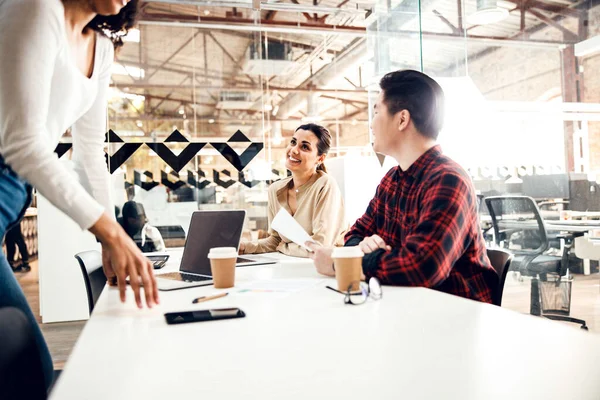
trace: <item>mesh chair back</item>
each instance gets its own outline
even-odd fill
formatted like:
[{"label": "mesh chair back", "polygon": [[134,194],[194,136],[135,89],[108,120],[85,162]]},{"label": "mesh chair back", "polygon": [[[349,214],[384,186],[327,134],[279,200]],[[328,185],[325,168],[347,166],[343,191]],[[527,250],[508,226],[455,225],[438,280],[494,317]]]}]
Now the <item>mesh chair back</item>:
[{"label": "mesh chair back", "polygon": [[508,249],[511,253],[519,255],[538,255],[543,253],[548,247],[548,242],[547,233],[539,210],[535,202],[532,198],[525,196],[494,196],[485,199],[493,224],[496,244],[502,248]]},{"label": "mesh chair back", "polygon": [[107,281],[107,280],[102,267],[102,256],[100,252],[96,251],[87,251],[76,254],[75,257],[79,263],[83,276],[88,299],[88,305],[90,314],[92,313],[94,306],[100,295]]}]

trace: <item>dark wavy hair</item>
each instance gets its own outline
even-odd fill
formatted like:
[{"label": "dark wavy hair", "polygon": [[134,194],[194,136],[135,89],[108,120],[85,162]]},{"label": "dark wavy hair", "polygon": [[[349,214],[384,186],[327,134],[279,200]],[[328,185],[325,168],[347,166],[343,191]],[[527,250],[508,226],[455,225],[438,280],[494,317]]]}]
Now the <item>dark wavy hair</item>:
[{"label": "dark wavy hair", "polygon": [[[317,148],[319,156],[328,153],[330,149],[331,145],[332,138],[329,130],[322,126],[311,123],[307,123],[309,124],[304,124],[298,127],[295,132],[299,130],[304,130],[312,132],[318,139]],[[325,165],[322,163],[317,166],[317,171],[327,172]]]},{"label": "dark wavy hair", "polygon": [[87,26],[88,28],[101,33],[108,37],[113,43],[115,49],[123,45],[123,38],[131,28],[135,25],[139,10],[139,0],[131,0],[127,5],[122,8],[119,14],[106,16],[102,15],[97,15]]}]

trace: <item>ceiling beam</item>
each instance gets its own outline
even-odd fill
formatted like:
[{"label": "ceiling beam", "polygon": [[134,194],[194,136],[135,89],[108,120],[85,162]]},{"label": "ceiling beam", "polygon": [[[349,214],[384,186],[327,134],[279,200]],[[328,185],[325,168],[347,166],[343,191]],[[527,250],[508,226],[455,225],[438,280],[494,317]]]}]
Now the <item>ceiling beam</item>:
[{"label": "ceiling beam", "polygon": [[[215,17],[207,21],[204,17],[199,23],[194,16],[194,22],[183,22],[175,20],[166,20],[153,17],[149,19],[145,17],[138,22],[143,25],[171,26],[182,27],[190,27],[202,29],[226,29],[261,32],[291,32],[300,33],[339,34],[366,37],[366,29],[359,27],[345,27],[326,25],[305,24],[286,21],[285,22],[275,21],[271,23],[264,21],[257,25],[252,19],[242,22]],[[475,35],[468,35],[468,41],[472,44],[480,44],[490,46],[499,46],[523,48],[536,48],[557,49],[561,46],[572,43],[561,41],[529,40],[520,40],[515,38]],[[393,32],[389,32],[389,36],[400,37],[413,37],[419,34],[422,38],[443,41],[465,41],[466,37],[462,35],[434,32],[419,32],[399,29]]]},{"label": "ceiling beam", "polygon": [[[362,93],[366,94],[368,93],[366,89],[356,89],[314,88],[289,88],[269,86],[269,92],[303,92],[326,93],[353,93],[351,94]],[[219,91],[224,90],[255,92],[262,92],[266,91],[266,87],[260,86],[251,87],[245,86],[214,86],[197,84],[197,85],[186,84],[178,87],[175,89],[190,89]],[[163,84],[142,83],[120,84],[111,83],[110,87],[120,88],[141,89],[153,89],[172,90],[175,85]]]},{"label": "ceiling beam", "polygon": [[[303,16],[309,21],[313,21],[315,20],[310,14],[306,12],[302,12]],[[301,4],[297,1],[299,0],[291,0],[291,2],[297,5],[299,5]]]},{"label": "ceiling beam", "polygon": [[[160,100],[160,102],[152,107],[147,113],[152,113],[156,111],[164,102],[168,100],[173,101],[178,101],[175,99],[171,98],[171,97],[175,90],[171,90],[166,96],[159,99],[157,96],[151,96],[147,94],[139,94],[145,96],[150,101],[152,98]],[[186,77],[180,82],[178,86],[184,84],[191,77],[187,76],[189,77]]]},{"label": "ceiling beam", "polygon": [[[502,47],[492,47],[481,51],[468,57],[468,62],[472,62],[476,60],[491,54],[499,50]],[[542,23],[535,26],[528,28],[524,32],[520,32],[516,35],[509,39],[513,40],[518,36],[528,36],[538,32],[543,29],[548,28],[546,24]],[[579,2],[575,3],[569,8],[564,9],[573,10],[580,13],[581,9],[585,9],[589,8],[590,0],[580,0]],[[467,62],[463,61],[457,64],[457,66],[452,66],[441,73],[443,74],[454,69],[458,66],[459,68]],[[561,14],[550,18],[557,23],[567,17]],[[511,2],[516,3],[517,0],[510,0]],[[563,46],[557,48],[560,50]],[[567,44],[575,44],[573,43],[564,43]],[[532,2],[531,0],[528,4]]]},{"label": "ceiling beam", "polygon": [[352,118],[357,115],[359,115],[368,111],[368,107],[363,107],[365,108],[361,108],[356,111],[351,113],[344,116],[344,118]]},{"label": "ceiling beam", "polygon": [[[194,104],[204,106],[215,106],[215,103],[195,102],[191,99],[180,98],[168,96],[160,96],[151,94],[139,93],[129,92],[129,94],[144,96],[149,99],[153,99],[165,101],[171,101],[181,103],[190,104]],[[158,107],[156,105],[155,109]]]},{"label": "ceiling beam", "polygon": [[547,25],[556,28],[564,34],[565,39],[573,41],[579,41],[578,35],[561,25],[560,23],[553,20],[537,11],[533,10],[531,7],[527,9],[527,12],[534,16]]},{"label": "ceiling beam", "polygon": [[272,11],[268,11],[266,16],[265,19],[269,21],[272,21],[276,15],[278,11],[276,11],[270,10]]},{"label": "ceiling beam", "polygon": [[[262,2],[259,7],[261,11],[274,11],[297,12],[332,14],[340,14],[363,15],[373,7],[369,4],[361,5],[360,3],[353,7],[349,7],[341,8],[348,2],[346,0],[334,7],[315,5],[314,0],[312,5],[296,3],[292,4],[285,2]],[[220,0],[216,3],[210,0],[205,1],[191,0],[145,0],[146,3],[159,3],[176,4],[180,5],[183,10],[188,10],[193,14],[197,14],[197,7],[218,7],[229,8],[256,9],[254,2],[239,2],[224,0]],[[163,10],[165,9],[159,6]]]},{"label": "ceiling beam", "polygon": [[166,65],[177,55],[195,39],[201,32],[202,31],[198,30],[186,41],[155,69],[150,75],[145,77],[145,80],[148,81],[159,71]]},{"label": "ceiling beam", "polygon": [[451,29],[452,33],[458,35],[462,33],[462,29],[460,29],[455,26],[445,17],[439,12],[438,11],[434,9],[433,14],[437,17],[447,26]]},{"label": "ceiling beam", "polygon": [[204,27],[208,29],[222,29],[252,31],[277,32],[291,32],[318,33],[361,36],[366,36],[366,29],[363,27],[351,26],[341,26],[310,22],[280,21],[282,20],[273,21],[261,20],[259,25],[254,19],[211,17],[203,17],[199,20],[198,16],[194,15],[159,13],[151,13],[143,12],[139,20],[140,24],[162,23],[173,24],[182,27],[190,26],[199,28]]},{"label": "ceiling beam", "polygon": [[[237,68],[238,70],[243,71],[243,67],[242,67],[240,62],[235,59],[229,52],[215,37],[210,31],[208,35],[217,45],[223,52],[233,63]],[[246,73],[244,73],[244,77],[245,76],[253,83],[251,84],[256,84],[256,83],[252,77]],[[235,79],[235,70],[234,72],[234,76],[232,76],[232,79]]]},{"label": "ceiling beam", "polygon": [[326,95],[322,94],[320,97],[333,100],[337,100],[343,103],[354,103],[363,105],[367,105],[368,103],[367,101],[363,101],[355,99],[349,99],[337,96]]},{"label": "ceiling beam", "polygon": [[[123,116],[115,113],[109,117],[112,124],[123,121],[150,121],[173,122],[180,122],[185,119],[180,115],[171,115],[159,116],[143,115],[138,117],[132,116]],[[245,123],[249,125],[256,123],[262,123],[262,119],[238,118],[233,118],[229,119],[225,118],[216,118],[213,116],[200,116],[195,119],[199,123],[209,123],[209,119],[214,119],[216,124],[221,123],[225,124],[238,123]],[[278,118],[270,117],[269,122],[278,122],[301,121],[302,117]],[[319,122],[322,123],[345,123],[343,122],[349,123],[352,121],[344,121],[344,118],[340,118],[336,119],[326,119]],[[357,122],[368,122],[368,120],[359,119]],[[193,123],[193,119],[188,118],[186,119]]]},{"label": "ceiling beam", "polygon": [[[160,68],[164,71],[176,73],[191,77],[195,75],[198,78],[210,79],[220,81],[227,81],[231,79],[220,75],[208,73],[209,74],[203,74],[196,71],[190,71],[183,69],[163,66],[165,67]],[[132,61],[122,60],[117,60],[117,62],[125,66],[131,66],[139,68],[146,69],[157,68],[154,65],[146,63],[141,63]],[[250,82],[237,80],[232,82],[234,84],[239,84],[246,85]],[[123,86],[127,86],[124,83]]]},{"label": "ceiling beam", "polygon": [[464,28],[463,23],[463,18],[462,1],[464,0],[457,0],[457,14],[458,26],[459,32],[463,32]]},{"label": "ceiling beam", "polygon": [[[546,11],[565,16],[570,17],[576,18],[580,16],[581,11],[575,8],[570,8],[572,7],[544,1],[534,0],[530,0],[526,2],[528,7],[535,8]],[[510,2],[518,6],[521,6],[521,0],[507,0]]]}]

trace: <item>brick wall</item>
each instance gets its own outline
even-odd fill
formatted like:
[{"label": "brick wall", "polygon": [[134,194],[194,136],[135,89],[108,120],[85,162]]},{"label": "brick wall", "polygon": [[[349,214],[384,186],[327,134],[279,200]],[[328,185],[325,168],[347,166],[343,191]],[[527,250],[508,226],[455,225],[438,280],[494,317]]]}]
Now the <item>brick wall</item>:
[{"label": "brick wall", "polygon": [[[546,99],[561,93],[561,64],[559,50],[547,50],[519,48],[502,48],[497,51],[468,63],[469,74],[477,86],[488,100],[516,101],[532,101]],[[584,75],[583,100],[588,103],[600,103],[600,55],[595,55],[584,59],[582,63]],[[590,170],[600,172],[600,122],[589,122]],[[532,35],[531,39],[562,41],[562,32],[549,26]],[[589,13],[589,37],[600,34],[600,6],[595,6]],[[577,33],[577,20],[570,18],[561,21],[561,25]]]}]

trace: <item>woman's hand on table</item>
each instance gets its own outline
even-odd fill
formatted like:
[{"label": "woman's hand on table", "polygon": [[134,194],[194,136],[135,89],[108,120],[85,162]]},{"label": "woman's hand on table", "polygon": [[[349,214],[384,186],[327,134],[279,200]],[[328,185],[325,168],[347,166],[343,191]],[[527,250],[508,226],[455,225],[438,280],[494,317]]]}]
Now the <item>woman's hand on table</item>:
[{"label": "woman's hand on table", "polygon": [[120,294],[121,301],[124,302],[126,298],[126,278],[130,276],[130,285],[133,290],[137,306],[142,309],[143,305],[141,298],[141,287],[143,285],[146,305],[150,308],[159,303],[158,291],[153,271],[153,265],[142,253],[133,241],[118,224],[105,213],[90,229],[90,232],[96,235],[102,244],[102,252],[103,268],[109,284],[114,284],[115,278]]}]

